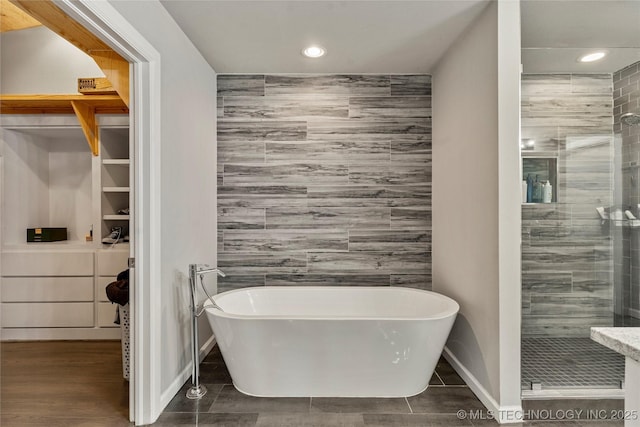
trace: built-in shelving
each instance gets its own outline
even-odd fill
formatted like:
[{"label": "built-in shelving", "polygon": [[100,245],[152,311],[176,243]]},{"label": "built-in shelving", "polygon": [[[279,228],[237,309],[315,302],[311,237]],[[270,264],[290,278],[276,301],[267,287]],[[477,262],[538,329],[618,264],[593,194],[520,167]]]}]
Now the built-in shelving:
[{"label": "built-in shelving", "polygon": [[99,151],[99,129],[95,115],[102,114],[128,114],[129,110],[122,98],[117,95],[49,94],[31,94],[27,95],[18,94],[14,95],[0,95],[0,114],[75,114],[77,118],[93,155],[98,157]]},{"label": "built-in shelving", "polygon": [[108,221],[127,221],[131,218],[130,217],[129,215],[119,215],[115,214],[117,215],[103,215],[103,220]]},{"label": "built-in shelving", "polygon": [[129,174],[130,170],[129,147],[129,128],[110,128],[101,130],[100,135],[100,165],[102,202],[101,207],[101,230],[102,236],[108,235],[113,227],[122,227],[125,235],[129,232],[129,222],[130,216],[118,214],[118,211],[129,208],[130,196]]},{"label": "built-in shelving", "polygon": [[[527,195],[523,195],[523,200],[523,204],[546,204],[558,202],[557,180],[558,174],[558,161],[557,157],[541,157],[538,155],[535,156],[527,154],[522,156],[522,179],[525,183],[529,177],[543,184],[548,182],[552,187],[551,201],[547,202],[543,202],[542,198],[542,194],[538,194],[537,201],[535,195],[535,190],[532,200],[528,200]],[[527,202],[524,201],[527,197]]]},{"label": "built-in shelving", "polygon": [[130,164],[130,159],[103,159],[102,161],[103,165],[116,165],[129,166]]},{"label": "built-in shelving", "polygon": [[72,103],[75,102],[91,107],[95,110],[95,114],[128,114],[129,110],[119,95],[93,95],[71,94],[5,94],[0,96],[0,113],[5,114],[75,114]]},{"label": "built-in shelving", "polygon": [[103,187],[102,191],[106,193],[111,192],[128,192],[130,191],[130,187]]}]

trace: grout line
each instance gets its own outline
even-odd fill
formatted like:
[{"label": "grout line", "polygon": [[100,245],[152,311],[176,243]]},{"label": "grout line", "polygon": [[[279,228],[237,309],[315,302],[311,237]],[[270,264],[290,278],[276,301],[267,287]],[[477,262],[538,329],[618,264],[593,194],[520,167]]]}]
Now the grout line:
[{"label": "grout line", "polygon": [[442,378],[440,376],[437,372],[437,371],[434,370],[434,372],[437,377],[442,384],[442,385],[446,385]]},{"label": "grout line", "polygon": [[224,388],[226,384],[223,384],[223,385],[220,389],[216,395],[214,399],[209,407],[208,412],[211,408],[216,402],[218,398],[221,393],[221,392]]},{"label": "grout line", "polygon": [[309,411],[311,412],[312,405],[312,401],[313,397],[310,397],[309,406]]},{"label": "grout line", "polygon": [[409,408],[410,413],[413,414],[413,411],[409,402],[408,401],[407,397],[404,397],[405,401],[407,404],[407,405]]}]

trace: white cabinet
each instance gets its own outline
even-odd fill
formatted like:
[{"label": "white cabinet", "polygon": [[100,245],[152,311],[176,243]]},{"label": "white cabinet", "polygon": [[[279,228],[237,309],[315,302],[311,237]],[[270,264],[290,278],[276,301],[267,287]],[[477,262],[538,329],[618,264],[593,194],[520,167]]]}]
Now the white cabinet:
[{"label": "white cabinet", "polygon": [[95,268],[95,258],[94,251],[46,251],[34,249],[2,253],[2,282],[1,297],[3,337],[7,338],[6,331],[15,332],[28,328],[93,328],[95,324],[94,294]]},{"label": "white cabinet", "polygon": [[97,321],[97,326],[100,327],[116,328],[120,326],[114,323],[116,313],[117,305],[110,302],[100,302],[97,306],[97,314],[98,312]]},{"label": "white cabinet", "polygon": [[97,251],[97,266],[98,276],[106,276],[111,277],[116,276],[122,271],[127,269],[129,252],[122,250],[109,250],[105,251]]},{"label": "white cabinet", "polygon": [[114,324],[116,305],[108,302],[105,289],[107,284],[115,280],[118,273],[126,269],[129,252],[127,245],[105,249],[87,249],[83,251],[61,251],[30,249],[6,250],[2,253],[1,306],[2,334],[4,339],[20,340],[25,339],[119,339],[118,325]]},{"label": "white cabinet", "polygon": [[6,277],[2,279],[2,302],[10,303],[17,302],[94,302],[94,279],[92,275],[91,277]]},{"label": "white cabinet", "polygon": [[117,275],[121,272],[127,269],[129,253],[128,251],[110,249],[112,250],[101,250],[96,253],[97,273],[96,277],[97,327],[119,327],[114,322],[117,305],[109,302],[106,293],[106,286],[117,279]]},{"label": "white cabinet", "polygon": [[117,281],[117,275],[111,276],[98,276],[96,279],[96,301],[101,302],[108,302],[109,300],[106,294],[106,287],[112,282]]},{"label": "white cabinet", "polygon": [[2,303],[2,313],[1,317],[3,328],[88,328],[94,326],[94,305],[91,301],[87,303]]},{"label": "white cabinet", "polygon": [[92,252],[45,252],[35,251],[33,252],[6,252],[2,254],[2,276],[94,276],[94,256]]},{"label": "white cabinet", "polygon": [[[75,117],[69,122],[62,116],[14,116],[0,131],[0,151],[4,160],[1,166],[3,236],[1,254],[0,302],[3,340],[52,339],[120,339],[119,327],[113,323],[116,307],[107,300],[105,289],[127,265],[130,244],[120,243],[112,245],[102,244],[102,238],[110,232],[112,227],[122,227],[123,236],[129,233],[130,163],[128,118],[121,116],[98,116],[100,145],[98,156],[93,156]],[[68,227],[68,241],[49,243],[26,243],[26,228]],[[84,239],[93,229],[93,241]]]}]

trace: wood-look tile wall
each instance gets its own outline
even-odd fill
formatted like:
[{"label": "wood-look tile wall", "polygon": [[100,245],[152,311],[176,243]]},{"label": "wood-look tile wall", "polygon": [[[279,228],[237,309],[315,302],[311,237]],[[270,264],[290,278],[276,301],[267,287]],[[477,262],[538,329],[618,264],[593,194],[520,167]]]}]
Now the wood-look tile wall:
[{"label": "wood-look tile wall", "polygon": [[522,208],[522,320],[523,336],[589,336],[591,326],[611,326],[613,322],[613,248],[609,224],[602,224],[596,211],[597,206],[610,207],[614,204],[613,193],[613,83],[611,74],[593,75],[522,75],[522,138],[535,140],[534,150],[523,150],[523,156],[546,157],[558,157],[558,202],[551,204],[524,204]]},{"label": "wood-look tile wall", "polygon": [[219,291],[258,285],[387,285],[431,289],[431,79],[429,75],[218,75],[218,264],[229,276],[219,282]]},{"label": "wood-look tile wall", "polygon": [[[617,171],[620,177],[620,187],[618,193],[622,199],[623,206],[629,208],[636,216],[640,215],[640,148],[640,126],[631,126],[621,123],[620,118],[625,113],[633,113],[640,114],[640,61],[613,73],[614,94],[614,129],[615,137],[621,148],[621,170]],[[617,233],[622,243],[620,247],[616,247],[615,268],[616,289],[618,295],[619,314],[626,315],[631,314],[635,317],[640,316],[640,227],[624,227]]]}]

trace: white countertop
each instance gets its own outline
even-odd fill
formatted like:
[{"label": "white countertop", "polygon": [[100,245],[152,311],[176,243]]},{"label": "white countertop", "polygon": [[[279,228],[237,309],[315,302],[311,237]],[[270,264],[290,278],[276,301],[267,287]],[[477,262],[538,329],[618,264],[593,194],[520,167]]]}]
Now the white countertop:
[{"label": "white countertop", "polygon": [[640,362],[640,327],[593,327],[591,330],[591,339],[625,356]]},{"label": "white countertop", "polygon": [[25,242],[14,244],[6,244],[1,247],[1,252],[53,252],[74,252],[119,251],[130,251],[130,244],[125,242],[114,245],[101,244],[100,242],[69,241],[49,242]]}]

